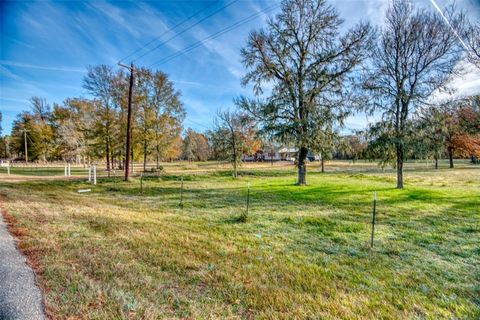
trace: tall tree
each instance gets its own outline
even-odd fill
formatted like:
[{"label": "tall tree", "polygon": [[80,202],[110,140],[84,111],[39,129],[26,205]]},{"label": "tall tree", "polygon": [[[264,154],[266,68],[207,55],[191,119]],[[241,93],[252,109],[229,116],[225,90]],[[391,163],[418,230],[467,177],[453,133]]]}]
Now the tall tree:
[{"label": "tall tree", "polygon": [[152,135],[156,118],[155,117],[155,109],[151,102],[151,89],[153,80],[153,76],[150,70],[143,68],[137,68],[136,73],[137,83],[135,93],[135,111],[136,109],[134,120],[139,125],[136,125],[138,133],[133,135],[140,138],[136,140],[140,143],[143,156],[143,170],[146,171],[149,151],[151,147],[149,142],[155,139],[153,135]]},{"label": "tall tree", "polygon": [[13,123],[11,137],[11,146],[13,155],[18,156],[16,157],[22,156],[25,160],[28,155],[28,160],[38,160],[41,155],[42,157],[41,141],[39,140],[41,136],[37,130],[34,117],[28,112],[25,111],[17,115],[17,116]]},{"label": "tall tree", "polygon": [[38,139],[38,149],[44,162],[47,161],[50,152],[53,147],[53,138],[54,134],[52,126],[50,125],[51,111],[50,105],[47,103],[45,98],[35,96],[30,99],[33,119],[33,129]]},{"label": "tall tree", "polygon": [[250,35],[247,45],[241,52],[243,63],[249,71],[243,79],[243,84],[253,83],[255,93],[261,96],[264,85],[272,85],[271,96],[263,101],[249,101],[243,98],[238,101],[240,106],[251,113],[262,122],[264,130],[273,133],[278,140],[284,143],[294,143],[298,149],[298,185],[306,185],[306,158],[309,151],[315,147],[319,134],[335,122],[340,125],[347,113],[340,107],[344,105],[340,100],[345,99],[347,91],[346,82],[350,73],[361,63],[369,52],[368,48],[372,37],[372,28],[363,22],[339,37],[339,30],[343,22],[335,8],[329,5],[323,0],[287,0],[282,2],[281,11],[275,18],[268,21],[266,30],[253,31]]},{"label": "tall tree", "polygon": [[[383,121],[377,124],[376,129],[381,129],[390,135],[383,135],[383,148],[393,148],[395,165],[397,170],[397,188],[403,188],[403,166],[406,155],[406,143],[412,138],[407,136],[411,127],[411,112],[428,99],[434,91],[446,85],[454,72],[457,63],[462,53],[456,36],[445,22],[443,18],[436,13],[421,9],[415,10],[409,1],[393,0],[387,10],[385,23],[378,44],[371,52],[371,66],[365,82],[365,87],[371,95],[373,103],[368,106],[370,111],[378,111],[383,113]],[[453,27],[459,29],[463,23],[463,14],[456,14],[451,7],[445,14]],[[388,150],[385,155],[393,154]]]},{"label": "tall tree", "polygon": [[[445,153],[447,149],[447,143],[451,138],[456,130],[457,126],[453,118],[452,103],[444,103],[439,105],[434,105],[425,107],[418,110],[417,123],[415,128],[416,134],[416,150],[420,150],[416,154],[422,154],[428,158],[433,158],[435,162],[435,168],[438,169],[438,161]],[[448,147],[450,162],[450,166],[453,167],[453,152],[451,147]]]},{"label": "tall tree", "polygon": [[169,157],[175,153],[170,152],[176,148],[176,144],[179,140],[182,129],[182,123],[185,117],[185,109],[181,100],[181,93],[175,89],[173,83],[166,74],[160,71],[156,71],[153,75],[151,103],[154,110],[155,118],[153,132],[154,132],[155,154],[155,158],[158,169],[159,163],[162,156],[162,148],[164,155],[170,153]]},{"label": "tall tree", "polygon": [[98,108],[96,113],[97,117],[97,127],[105,146],[105,156],[107,172],[110,176],[110,172],[112,133],[112,127],[115,117],[112,101],[114,93],[112,85],[114,76],[112,67],[105,65],[100,65],[96,66],[92,66],[88,67],[88,71],[83,81],[83,88],[85,89],[101,102],[97,104]]},{"label": "tall tree", "polygon": [[96,156],[94,131],[94,115],[95,103],[89,100],[80,98],[69,98],[64,101],[63,105],[54,105],[52,116],[52,125],[55,130],[55,141],[57,152],[56,156],[68,160],[74,160],[79,164],[83,159],[83,164],[86,165],[86,157],[90,158]]}]

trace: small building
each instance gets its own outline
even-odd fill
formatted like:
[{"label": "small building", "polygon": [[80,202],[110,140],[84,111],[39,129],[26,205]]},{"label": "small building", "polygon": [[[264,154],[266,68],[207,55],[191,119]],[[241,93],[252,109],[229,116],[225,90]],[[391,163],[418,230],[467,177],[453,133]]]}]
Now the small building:
[{"label": "small building", "polygon": [[255,162],[262,161],[263,157],[262,159],[263,152],[261,150],[257,150],[254,154],[244,154],[242,157],[242,161],[247,162]]},{"label": "small building", "polygon": [[281,160],[288,161],[295,161],[296,157],[297,159],[298,150],[295,148],[283,147],[279,149],[278,152],[281,158]]},{"label": "small building", "polygon": [[263,151],[262,154],[262,160],[265,161],[278,161],[282,160],[281,156],[279,152],[274,150],[269,150],[271,151]]},{"label": "small building", "polygon": [[[276,149],[271,149],[267,151],[265,150],[258,150],[253,154],[244,154],[241,161],[248,162],[253,162],[284,161],[296,161],[298,154],[298,149],[290,147],[283,147]],[[309,151],[307,157],[307,161],[311,161],[320,160],[320,156],[313,153],[313,152]]]}]

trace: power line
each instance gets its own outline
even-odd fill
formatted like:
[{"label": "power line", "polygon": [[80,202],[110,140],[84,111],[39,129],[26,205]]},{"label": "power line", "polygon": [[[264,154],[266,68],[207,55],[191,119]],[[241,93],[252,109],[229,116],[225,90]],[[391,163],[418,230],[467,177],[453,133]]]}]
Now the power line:
[{"label": "power line", "polygon": [[194,124],[198,125],[207,129],[211,129],[211,128],[199,123],[194,121],[187,118],[183,119],[186,121],[188,121]]},{"label": "power line", "polygon": [[215,4],[216,4],[216,1],[213,1],[206,6],[180,22],[162,33],[162,34],[156,37],[133,52],[118,61],[119,63],[134,55],[139,52],[143,49],[159,39],[171,31],[182,25]]},{"label": "power line", "polygon": [[158,45],[149,50],[132,61],[136,61],[145,56],[154,50],[158,49],[160,47],[170,41],[185,33],[187,31],[191,29],[199,24],[204,21],[222,11],[228,7],[239,1],[240,0],[233,0],[222,7],[218,9],[212,13],[201,19],[192,25],[184,29],[180,32],[162,42]]},{"label": "power line", "polygon": [[281,5],[277,4],[272,6],[268,7],[237,22],[209,36],[190,45],[179,51],[161,59],[148,66],[147,68],[150,68],[155,65],[165,63],[198,47],[208,40],[212,40],[218,37],[239,27],[244,24],[249,22],[255,19],[262,14],[275,9]]}]

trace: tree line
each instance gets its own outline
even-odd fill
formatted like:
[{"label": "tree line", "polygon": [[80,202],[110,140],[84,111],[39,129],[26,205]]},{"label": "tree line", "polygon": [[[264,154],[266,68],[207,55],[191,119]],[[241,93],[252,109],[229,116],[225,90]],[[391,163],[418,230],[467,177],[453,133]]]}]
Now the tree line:
[{"label": "tree line", "polygon": [[[3,141],[4,157],[29,159],[42,161],[57,160],[79,163],[86,163],[99,159],[104,159],[108,171],[114,167],[122,168],[125,159],[126,111],[128,95],[128,76],[122,71],[106,65],[90,66],[83,82],[83,88],[92,95],[93,99],[79,98],[68,98],[61,104],[54,103],[50,105],[44,98],[34,97],[30,98],[31,110],[22,112],[14,119],[11,135]],[[165,73],[139,68],[136,75],[137,79],[134,98],[133,139],[132,157],[143,160],[145,167],[147,160],[154,160],[158,168],[160,160],[176,159],[181,152],[181,143],[182,123],[185,116],[185,109],[181,100],[181,95]]]},{"label": "tree line", "polygon": [[[442,14],[424,9],[415,8],[410,1],[392,0],[386,12],[384,24],[376,29],[367,22],[362,22],[342,33],[341,28],[343,21],[335,7],[322,0],[287,0],[282,2],[281,11],[275,18],[268,20],[266,28],[251,32],[246,47],[240,52],[247,72],[243,79],[243,84],[252,84],[257,98],[252,99],[241,97],[236,100],[238,107],[258,121],[261,131],[272,135],[281,142],[294,144],[298,150],[298,185],[306,184],[306,161],[309,150],[325,153],[331,148],[347,116],[359,110],[381,116],[381,120],[369,127],[369,149],[377,152],[370,153],[382,162],[391,164],[397,168],[397,188],[403,188],[403,165],[418,140],[427,149],[427,142],[419,139],[422,126],[415,128],[417,112],[432,104],[432,97],[441,90],[447,88],[450,80],[462,73],[461,66],[466,59],[475,67],[480,68],[479,25],[468,22],[463,12],[458,12],[453,5],[446,8]],[[473,157],[478,156],[478,124],[473,123],[463,141],[471,145],[467,152]],[[473,103],[469,110],[478,113],[478,99],[471,99]],[[465,117],[456,115],[452,121],[465,121]],[[450,145],[447,149],[451,159],[454,150]],[[266,87],[271,88],[266,96],[261,94]],[[466,148],[459,148],[457,142],[456,152]]]},{"label": "tree line", "polygon": [[[464,13],[449,5],[441,15],[435,11],[415,8],[409,1],[392,0],[386,12],[383,26],[375,28],[368,22],[361,22],[342,33],[343,20],[335,7],[323,0],[283,0],[280,13],[267,21],[266,27],[251,32],[241,55],[246,72],[241,84],[253,86],[254,98],[240,96],[234,100],[234,110],[218,112],[212,129],[202,133],[189,129],[182,135],[185,112],[180,93],[164,73],[141,68],[135,71],[133,143],[132,158],[143,161],[145,170],[148,161],[155,161],[158,169],[161,160],[182,158],[188,160],[224,159],[232,163],[235,177],[243,155],[283,145],[293,146],[297,151],[298,185],[306,184],[308,154],[321,154],[322,162],[335,157],[379,160],[381,165],[393,165],[397,171],[397,188],[403,188],[403,166],[407,158],[431,158],[437,161],[447,155],[453,168],[453,156],[470,157],[475,163],[480,155],[479,95],[441,101],[434,97],[443,90],[447,90],[451,79],[462,74],[468,61],[469,65],[480,69],[480,25],[468,21]],[[104,159],[108,170],[112,167],[121,167],[125,161],[126,107],[128,96],[128,78],[124,72],[105,65],[89,67],[83,86],[94,99],[72,98],[52,107],[43,99],[35,96],[31,100],[32,110],[17,115],[10,138],[3,138],[4,155],[25,156],[25,140],[28,146],[27,153],[31,159],[81,161]],[[378,117],[379,121],[350,136],[341,135],[347,117],[359,111]]]}]

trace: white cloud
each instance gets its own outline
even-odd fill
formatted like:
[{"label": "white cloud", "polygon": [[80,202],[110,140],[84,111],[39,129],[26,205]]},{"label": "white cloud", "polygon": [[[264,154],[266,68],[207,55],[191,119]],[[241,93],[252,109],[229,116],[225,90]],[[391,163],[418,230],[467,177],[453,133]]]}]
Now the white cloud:
[{"label": "white cloud", "polygon": [[459,64],[459,68],[462,68],[462,75],[457,76],[453,78],[447,85],[447,89],[437,91],[432,94],[431,101],[439,101],[447,99],[457,98],[467,96],[480,94],[480,69],[474,65],[470,63],[461,61]]},{"label": "white cloud", "polygon": [[138,38],[140,35],[139,31],[135,28],[131,26],[131,20],[132,14],[127,10],[122,10],[118,7],[110,4],[106,2],[91,2],[90,5],[100,12],[114,21],[119,27],[123,28],[129,32],[133,36]]}]

